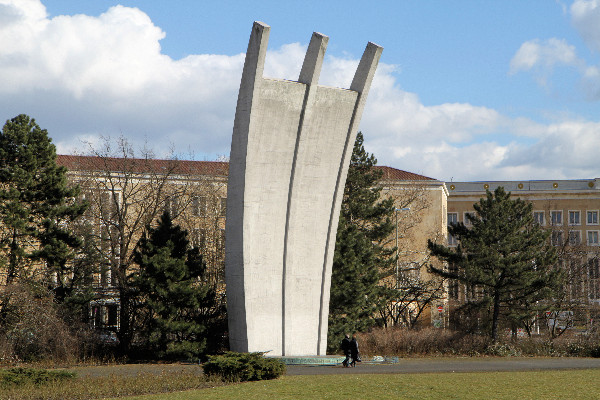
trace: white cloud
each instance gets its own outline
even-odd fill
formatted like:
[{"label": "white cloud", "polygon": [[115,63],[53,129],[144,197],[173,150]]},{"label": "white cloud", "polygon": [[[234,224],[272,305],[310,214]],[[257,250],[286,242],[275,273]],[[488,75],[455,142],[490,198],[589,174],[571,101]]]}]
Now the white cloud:
[{"label": "white cloud", "polygon": [[279,49],[269,49],[265,61],[265,68],[263,76],[278,79],[297,80],[300,72],[306,50],[306,47],[298,43],[292,43],[281,46]]},{"label": "white cloud", "polygon": [[8,28],[12,25],[23,24],[27,24],[31,29],[31,24],[45,19],[47,15],[46,10],[39,0],[22,0],[17,3],[11,0],[0,0],[0,25],[0,29],[4,29]]},{"label": "white cloud", "polygon": [[[213,159],[218,154],[228,154],[244,55],[198,54],[175,60],[161,53],[160,42],[165,34],[145,13],[136,8],[116,6],[97,17],[82,15],[48,18],[45,8],[38,0],[0,0],[0,109],[5,120],[23,112],[34,117],[41,126],[48,129],[60,153],[86,149],[81,141],[97,143],[99,137],[123,135],[136,145],[142,146],[146,140],[159,156],[164,155],[171,144],[184,158],[190,151],[200,159]],[[553,178],[594,176],[597,162],[591,149],[599,147],[595,134],[600,128],[596,123],[559,119],[549,126],[523,118],[511,119],[490,108],[463,103],[448,103],[426,107],[416,94],[405,91],[397,83],[397,66],[380,63],[370,92],[361,127],[366,136],[366,147],[384,164],[445,180]],[[575,51],[563,41],[533,42],[514,57],[514,68],[521,71],[539,64],[550,65],[576,63]],[[296,80],[298,76],[307,45],[293,43],[268,50],[264,76]],[[319,83],[330,86],[349,87],[358,63],[355,58],[326,56]],[[589,67],[586,71],[591,80],[600,74],[597,68]],[[562,49],[566,54],[555,54]]]},{"label": "white cloud", "polygon": [[600,99],[600,68],[595,66],[590,66],[585,69],[584,75],[582,80],[583,82],[583,87],[586,94],[588,100],[595,101]]},{"label": "white cloud", "polygon": [[558,65],[575,66],[581,65],[582,61],[577,57],[575,47],[569,44],[565,40],[554,38],[543,41],[536,39],[523,43],[510,62],[510,73],[513,74],[517,72],[530,70],[536,67],[542,67],[546,72],[550,72],[554,66]]},{"label": "white cloud", "polygon": [[8,16],[15,11],[23,16],[19,23],[9,25],[0,30],[0,38],[3,67],[11,67],[5,61],[16,60],[11,76],[0,78],[4,91],[15,93],[33,86],[48,89],[66,89],[77,98],[94,93],[117,95],[121,90],[140,91],[156,76],[161,76],[168,64],[168,57],[161,55],[158,41],[164,37],[164,33],[152,24],[148,16],[138,9],[119,6],[113,7],[97,18],[83,15],[63,16],[47,19],[40,9],[21,7],[35,2],[15,3],[8,0]]},{"label": "white cloud", "polygon": [[579,32],[582,37],[590,47],[596,51],[600,51],[600,0],[575,0],[570,8],[571,15],[573,24]]},{"label": "white cloud", "polygon": [[[515,136],[509,135],[509,142],[501,145],[497,140],[471,141],[452,143],[445,141],[426,141],[417,137],[413,139],[405,132],[399,132],[395,135],[389,135],[387,145],[384,141],[367,144],[368,149],[376,154],[381,164],[390,165],[446,181],[491,180],[552,179],[566,179],[598,177],[597,158],[597,150],[600,146],[600,123],[594,122],[573,120],[546,126],[538,125],[535,131],[543,131],[539,138],[532,137],[530,141],[517,141]],[[507,128],[519,124],[519,121],[510,121]]]},{"label": "white cloud", "polygon": [[531,146],[516,148],[504,162],[506,166],[527,165],[532,167],[545,164],[549,166],[553,163],[563,165],[563,175],[570,175],[569,170],[574,171],[587,169],[593,171],[598,158],[597,150],[600,146],[600,123],[581,121],[569,121],[550,125],[546,129],[546,136]]},{"label": "white cloud", "polygon": [[[523,71],[531,71],[535,80],[541,87],[552,86],[550,81],[556,67],[565,67],[574,69],[580,78],[579,86],[583,95],[589,100],[593,101],[600,100],[600,77],[597,73],[598,67],[589,63],[584,59],[578,56],[576,48],[563,39],[552,38],[545,40],[535,39],[524,42],[517,51],[510,62],[509,74],[514,74]],[[600,51],[600,0],[575,0],[569,9],[571,16],[572,23],[592,51]]]},{"label": "white cloud", "polygon": [[120,6],[112,7],[98,17],[79,15],[48,18],[44,6],[37,0],[0,0],[0,20],[13,21],[16,15],[19,23],[0,25],[0,108],[8,118],[20,113],[30,114],[49,130],[60,150],[71,149],[74,138],[104,135],[117,136],[122,133],[138,143],[148,138],[159,148],[168,148],[169,142],[186,144],[184,153],[188,147],[197,149],[196,154],[228,153],[225,137],[231,133],[235,102],[244,55],[195,55],[176,61],[161,53],[160,41],[166,33],[152,23],[147,15],[139,9]]}]

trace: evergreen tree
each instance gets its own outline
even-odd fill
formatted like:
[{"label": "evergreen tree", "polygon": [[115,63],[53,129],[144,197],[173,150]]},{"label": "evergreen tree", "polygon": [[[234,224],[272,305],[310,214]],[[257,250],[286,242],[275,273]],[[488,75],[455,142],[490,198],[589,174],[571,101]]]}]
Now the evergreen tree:
[{"label": "evergreen tree", "polygon": [[218,326],[224,315],[217,302],[215,288],[203,282],[206,266],[197,249],[190,249],[186,231],[173,224],[169,213],[165,212],[160,218],[159,225],[155,228],[148,228],[148,235],[142,237],[134,254],[134,259],[140,269],[131,286],[138,291],[138,297],[146,307],[147,318],[141,325],[137,333],[146,341],[147,348],[160,358],[176,359],[181,358],[196,358],[201,356],[207,351],[207,338],[216,334],[210,330]]},{"label": "evergreen tree", "polygon": [[497,341],[500,316],[504,317],[513,325],[525,319],[531,319],[535,315],[533,308],[536,302],[548,299],[552,289],[559,285],[561,272],[553,266],[556,261],[555,251],[548,241],[549,231],[544,230],[534,222],[531,203],[518,199],[512,200],[501,186],[492,193],[488,190],[485,198],[474,204],[475,214],[468,214],[467,217],[472,226],[468,227],[463,223],[452,224],[447,230],[460,242],[457,247],[448,247],[428,241],[428,247],[432,255],[454,267],[450,271],[429,267],[432,272],[446,278],[457,280],[473,290],[476,295],[466,306],[487,312],[490,317],[490,336]]},{"label": "evergreen tree", "polygon": [[95,241],[94,226],[82,217],[70,226],[75,234],[80,238],[82,243],[77,252],[78,256],[68,263],[68,267],[57,272],[57,282],[61,283],[55,286],[53,290],[55,299],[61,306],[63,320],[73,327],[77,324],[89,324],[89,303],[99,294],[94,284],[95,275],[99,273],[103,260],[99,252]]},{"label": "evergreen tree", "polygon": [[392,270],[395,260],[394,256],[395,248],[384,247],[384,242],[394,230],[392,219],[394,208],[393,198],[380,200],[380,188],[377,184],[383,173],[373,168],[377,162],[374,156],[367,153],[363,146],[363,134],[358,132],[348,172],[338,227],[332,272],[330,299],[329,326],[330,350],[335,350],[338,344],[335,338],[340,338],[347,332],[365,331],[375,323],[375,313],[382,299],[379,284],[380,280]]},{"label": "evergreen tree", "polygon": [[58,277],[58,283],[53,285],[60,288],[70,278],[68,262],[74,257],[74,250],[80,246],[80,239],[66,226],[84,212],[87,205],[76,201],[79,187],[67,185],[66,168],[56,166],[56,151],[46,130],[39,127],[34,120],[25,115],[20,115],[6,122],[0,135],[0,220],[1,228],[0,247],[1,266],[6,269],[6,283],[10,284],[19,279],[27,280],[34,273],[40,273],[39,269],[29,268],[33,262],[43,261],[48,269],[44,275],[46,279],[53,275]]}]

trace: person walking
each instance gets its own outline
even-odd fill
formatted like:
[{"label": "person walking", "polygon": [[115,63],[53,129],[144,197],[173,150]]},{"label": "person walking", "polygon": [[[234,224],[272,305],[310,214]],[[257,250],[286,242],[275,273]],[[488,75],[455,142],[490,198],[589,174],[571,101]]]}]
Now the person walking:
[{"label": "person walking", "polygon": [[351,359],[350,365],[355,368],[357,360],[359,362],[361,361],[360,357],[359,350],[358,342],[356,338],[356,335],[352,335],[352,339],[350,342],[350,351]]},{"label": "person walking", "polygon": [[351,345],[350,336],[346,334],[344,339],[342,340],[341,345],[345,358],[345,359],[342,363],[344,367],[348,367],[349,365],[349,361],[351,356],[350,345]]}]

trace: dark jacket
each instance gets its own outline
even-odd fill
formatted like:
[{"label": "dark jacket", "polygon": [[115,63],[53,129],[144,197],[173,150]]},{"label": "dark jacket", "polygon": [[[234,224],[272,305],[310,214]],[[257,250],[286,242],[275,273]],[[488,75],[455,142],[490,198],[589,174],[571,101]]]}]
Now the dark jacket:
[{"label": "dark jacket", "polygon": [[357,339],[353,338],[352,339],[350,342],[350,352],[351,354],[353,359],[357,359],[358,357],[359,351]]},{"label": "dark jacket", "polygon": [[346,337],[342,340],[341,345],[344,355],[348,355],[350,354],[351,342],[349,338]]}]

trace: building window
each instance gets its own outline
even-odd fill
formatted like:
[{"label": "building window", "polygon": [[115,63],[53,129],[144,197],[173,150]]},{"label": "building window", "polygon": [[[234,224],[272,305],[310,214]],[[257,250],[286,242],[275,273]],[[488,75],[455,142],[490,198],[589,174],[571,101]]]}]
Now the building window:
[{"label": "building window", "polygon": [[590,225],[598,225],[598,211],[596,210],[594,211],[587,211],[587,224]]},{"label": "building window", "polygon": [[582,280],[578,278],[577,278],[570,282],[571,295],[571,299],[572,301],[580,299],[582,294],[584,285],[583,284]]},{"label": "building window", "polygon": [[[453,279],[448,281],[448,295],[449,299],[454,300],[458,300],[459,296],[459,284],[457,280]],[[449,268],[449,272],[456,274],[458,273],[458,268],[454,265],[450,265]]]},{"label": "building window", "polygon": [[593,258],[588,261],[588,270],[590,279],[599,279],[600,277],[600,264],[598,258]]},{"label": "building window", "polygon": [[481,296],[477,286],[473,284],[468,284],[466,285],[465,286],[465,301],[467,302],[471,302],[479,300]]},{"label": "building window", "polygon": [[[457,223],[458,221],[458,213],[449,213],[447,214],[448,226],[450,226]],[[448,234],[448,245],[451,246],[456,246],[457,242],[456,238],[449,233]]]},{"label": "building window", "polygon": [[580,225],[581,223],[580,215],[580,211],[569,211],[569,225]]},{"label": "building window", "polygon": [[110,330],[106,334],[105,340],[116,341],[116,337],[114,333],[114,329],[119,329],[120,323],[119,319],[120,311],[119,305],[113,302],[102,300],[89,302],[89,317],[92,328],[101,329],[106,329]]},{"label": "building window", "polygon": [[93,192],[89,191],[82,191],[80,195],[80,200],[89,202],[88,203],[88,208],[85,210],[84,214],[84,218],[88,220],[93,219],[96,210],[96,206],[94,202]]},{"label": "building window", "polygon": [[589,290],[589,296],[590,300],[600,300],[600,264],[598,258],[593,258],[588,261]]},{"label": "building window", "polygon": [[581,231],[577,230],[578,231],[569,231],[569,245],[572,246],[577,246],[581,244]]},{"label": "building window", "polygon": [[535,211],[533,215],[534,215],[534,220],[538,225],[543,226],[545,225],[545,213],[542,211]]},{"label": "building window", "polygon": [[587,242],[588,246],[598,246],[599,244],[599,231],[587,231]]},{"label": "building window", "polygon": [[550,211],[551,223],[553,226],[562,225],[562,211],[558,210],[553,210],[555,211]]},{"label": "building window", "polygon": [[225,254],[225,241],[226,237],[225,233],[225,229],[221,229],[219,230],[218,245],[218,251],[221,255],[223,258]]},{"label": "building window", "polygon": [[207,216],[208,206],[208,197],[204,196],[197,196],[193,198],[192,203],[192,214],[195,216]]},{"label": "building window", "polygon": [[168,197],[165,202],[165,206],[164,210],[169,212],[172,218],[176,218],[179,214],[179,201],[177,197]]},{"label": "building window", "polygon": [[190,239],[194,247],[197,247],[203,253],[205,252],[207,244],[207,242],[206,238],[207,234],[206,229],[200,228],[193,228],[191,231]]},{"label": "building window", "polygon": [[100,218],[105,221],[115,221],[121,202],[120,192],[113,190],[108,191],[104,191],[100,193],[98,201],[98,206],[100,214]]},{"label": "building window", "polygon": [[589,294],[590,300],[600,300],[600,280],[591,280],[589,285],[590,289]]},{"label": "building window", "polygon": [[463,216],[463,220],[465,225],[468,226],[472,226],[472,223],[470,219],[469,220],[469,216],[472,217],[476,216],[475,215],[473,212],[465,212]]},{"label": "building window", "polygon": [[551,244],[554,246],[561,246],[563,242],[563,238],[562,231],[553,231],[551,235]]},{"label": "building window", "polygon": [[447,216],[448,221],[448,225],[456,224],[458,221],[458,214],[456,213],[448,213]]},{"label": "building window", "polygon": [[225,216],[226,214],[226,209],[227,199],[226,197],[222,197],[221,199],[220,197],[220,214],[221,216]]},{"label": "building window", "polygon": [[451,246],[456,246],[458,243],[457,239],[452,235],[450,234],[448,234],[448,245]]}]

